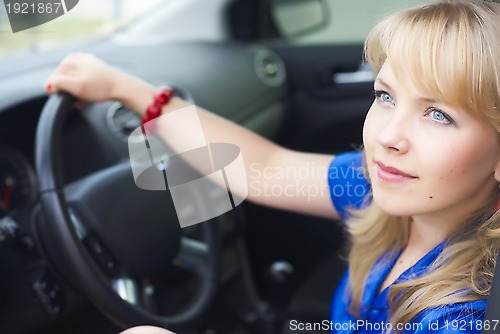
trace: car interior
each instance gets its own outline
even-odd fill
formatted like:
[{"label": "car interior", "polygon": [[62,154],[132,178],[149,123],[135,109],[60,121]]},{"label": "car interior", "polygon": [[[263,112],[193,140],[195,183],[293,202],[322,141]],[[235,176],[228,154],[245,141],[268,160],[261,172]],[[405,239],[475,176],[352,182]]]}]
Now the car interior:
[{"label": "car interior", "polygon": [[[130,133],[140,125],[140,118],[115,101],[88,104],[76,109],[73,97],[61,93],[48,99],[43,87],[45,80],[65,55],[71,52],[89,52],[118,68],[159,86],[168,85],[182,98],[240,124],[283,146],[294,150],[334,154],[359,149],[364,117],[373,99],[373,72],[362,63],[363,40],[349,40],[350,28],[341,26],[347,21],[340,9],[346,9],[348,1],[304,0],[169,0],[142,19],[108,35],[44,51],[13,54],[0,59],[0,333],[117,333],[133,325],[148,324],[164,327],[180,333],[290,333],[290,319],[306,322],[320,322],[330,317],[330,303],[336,284],[345,270],[347,245],[342,222],[279,211],[246,202],[221,216],[189,227],[180,228],[168,191],[146,191],[135,187],[130,168],[128,142]],[[333,22],[341,24],[337,43],[297,43],[305,35],[319,31]],[[278,22],[280,7],[292,13],[311,13],[299,28],[292,25],[290,38],[285,36],[285,23]],[[277,197],[279,189],[270,188],[269,193]]]}]

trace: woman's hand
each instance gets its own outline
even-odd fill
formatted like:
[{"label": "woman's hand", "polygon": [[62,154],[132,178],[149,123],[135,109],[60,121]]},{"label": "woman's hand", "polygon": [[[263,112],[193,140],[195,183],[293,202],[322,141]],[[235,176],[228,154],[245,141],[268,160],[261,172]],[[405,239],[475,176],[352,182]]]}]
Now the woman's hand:
[{"label": "woman's hand", "polygon": [[142,117],[147,107],[153,99],[155,92],[155,87],[140,79],[122,72],[110,66],[93,55],[85,53],[75,53],[67,56],[63,59],[57,68],[46,81],[45,88],[48,94],[64,91],[74,96],[80,100],[88,102],[100,102],[110,100],[116,100],[137,113]]},{"label": "woman's hand", "polygon": [[106,101],[117,97],[116,89],[120,79],[124,74],[113,68],[91,54],[81,53],[75,53],[67,56],[62,60],[58,67],[47,80],[45,87],[48,94],[50,94],[61,91],[67,92],[81,100],[95,102]]}]

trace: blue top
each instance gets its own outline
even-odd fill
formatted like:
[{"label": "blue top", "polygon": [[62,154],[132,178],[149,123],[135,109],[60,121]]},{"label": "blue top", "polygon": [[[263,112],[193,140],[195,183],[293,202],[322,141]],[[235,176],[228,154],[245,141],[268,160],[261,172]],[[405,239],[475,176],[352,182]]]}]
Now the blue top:
[{"label": "blue top", "polygon": [[[390,252],[385,253],[375,264],[368,275],[362,295],[359,320],[348,312],[348,307],[351,296],[348,286],[349,268],[344,275],[334,295],[332,303],[330,328],[332,333],[382,333],[391,328],[389,323],[389,312],[388,287],[378,294],[380,287],[396,262],[402,250],[396,253]],[[408,324],[401,324],[404,333],[475,333],[479,334],[485,325],[493,327],[500,324],[492,323],[487,324],[483,322],[486,308],[487,299],[453,304],[428,309],[422,312]],[[345,220],[349,215],[348,208],[359,208],[363,205],[370,188],[361,168],[362,164],[362,154],[358,152],[349,152],[337,156],[330,165],[328,177],[331,197],[338,214]],[[393,284],[407,281],[422,275],[443,250],[445,242],[442,242],[422,258],[414,265],[401,274]]]}]

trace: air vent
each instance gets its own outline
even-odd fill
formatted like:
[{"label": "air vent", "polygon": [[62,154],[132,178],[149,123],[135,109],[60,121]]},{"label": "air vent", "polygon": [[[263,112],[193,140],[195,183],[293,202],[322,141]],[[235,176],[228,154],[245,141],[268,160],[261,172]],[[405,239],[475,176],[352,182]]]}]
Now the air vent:
[{"label": "air vent", "polygon": [[107,124],[112,133],[117,137],[122,140],[127,141],[128,137],[135,129],[141,125],[141,118],[137,114],[125,107],[121,104],[115,101],[110,107],[107,112],[106,118]]},{"label": "air vent", "polygon": [[282,60],[275,52],[265,49],[257,51],[254,57],[254,65],[256,73],[259,78],[264,84],[272,87],[276,87],[280,86],[284,83],[286,75],[286,70],[284,64]]}]

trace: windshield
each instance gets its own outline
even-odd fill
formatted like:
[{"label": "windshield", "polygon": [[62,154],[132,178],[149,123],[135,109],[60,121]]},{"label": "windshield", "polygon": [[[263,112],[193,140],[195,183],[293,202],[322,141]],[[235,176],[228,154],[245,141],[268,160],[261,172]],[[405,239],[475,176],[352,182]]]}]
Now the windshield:
[{"label": "windshield", "polygon": [[[101,36],[112,32],[152,10],[166,0],[149,0],[145,1],[129,0],[61,0],[48,1],[26,0],[4,0],[4,5],[0,5],[0,57],[17,52],[34,52],[49,49],[65,43]],[[32,27],[15,32],[13,30],[26,28],[32,25]]]}]

